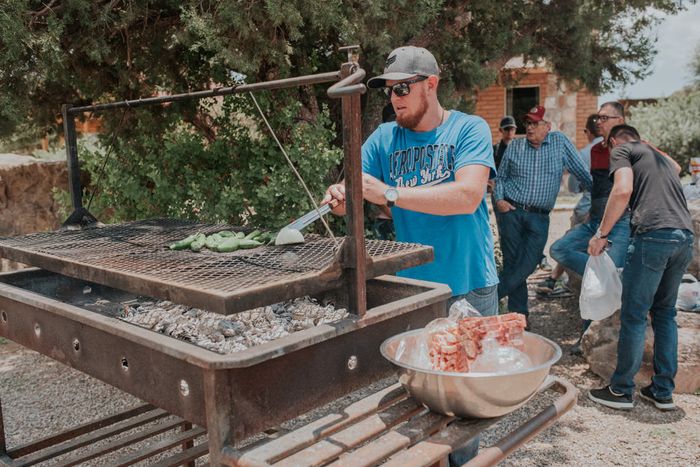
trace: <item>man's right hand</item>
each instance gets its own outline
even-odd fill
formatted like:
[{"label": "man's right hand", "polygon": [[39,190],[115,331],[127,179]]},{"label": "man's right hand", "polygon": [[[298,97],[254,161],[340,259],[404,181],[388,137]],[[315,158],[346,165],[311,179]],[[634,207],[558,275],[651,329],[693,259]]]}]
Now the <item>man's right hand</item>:
[{"label": "man's right hand", "polygon": [[507,201],[503,199],[502,200],[498,200],[496,203],[496,209],[501,213],[505,213],[517,209]]},{"label": "man's right hand", "polygon": [[338,205],[330,211],[336,215],[345,215],[345,187],[343,183],[332,185],[328,188],[324,197],[320,205],[328,204],[332,199],[338,200]]}]

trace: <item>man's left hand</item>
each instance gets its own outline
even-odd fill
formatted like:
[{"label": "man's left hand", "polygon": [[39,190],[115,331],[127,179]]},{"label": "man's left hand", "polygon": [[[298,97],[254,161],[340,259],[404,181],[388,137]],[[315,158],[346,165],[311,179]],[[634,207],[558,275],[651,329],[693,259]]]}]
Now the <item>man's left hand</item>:
[{"label": "man's left hand", "polygon": [[598,256],[602,254],[605,249],[608,245],[608,239],[592,237],[589,242],[588,250],[588,254],[592,256]]},{"label": "man's left hand", "polygon": [[389,186],[387,185],[371,175],[363,174],[363,195],[364,199],[374,204],[381,205],[385,205],[386,203],[385,192]]}]

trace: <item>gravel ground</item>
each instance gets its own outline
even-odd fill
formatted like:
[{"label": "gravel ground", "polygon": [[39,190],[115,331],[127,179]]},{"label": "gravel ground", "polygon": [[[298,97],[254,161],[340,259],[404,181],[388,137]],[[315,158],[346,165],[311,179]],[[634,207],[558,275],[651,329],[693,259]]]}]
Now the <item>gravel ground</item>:
[{"label": "gravel ground", "polygon": [[[584,358],[570,355],[569,350],[577,339],[580,324],[576,299],[542,301],[533,297],[531,303],[531,321],[532,331],[555,340],[561,345],[564,355],[551,372],[573,382],[581,392],[577,405],[558,422],[508,458],[502,465],[515,466],[627,465],[644,466],[700,466],[700,397],[696,395],[675,395],[679,410],[661,413],[648,403],[639,401],[633,411],[622,412],[596,406],[586,398],[586,390],[604,384],[597,376],[590,372]],[[136,405],[136,399],[110,386],[5,340],[0,340],[0,392],[8,447],[12,447]],[[510,415],[491,428],[482,438],[482,445],[489,445],[537,412],[556,396],[543,397]],[[549,238],[558,239],[568,226],[569,212],[555,212],[552,216]],[[372,387],[342,399],[334,406],[339,406],[394,382],[390,379],[376,382]],[[287,423],[283,428],[289,428],[317,417],[323,411],[315,411],[294,422]],[[106,465],[107,461],[89,465]]]}]

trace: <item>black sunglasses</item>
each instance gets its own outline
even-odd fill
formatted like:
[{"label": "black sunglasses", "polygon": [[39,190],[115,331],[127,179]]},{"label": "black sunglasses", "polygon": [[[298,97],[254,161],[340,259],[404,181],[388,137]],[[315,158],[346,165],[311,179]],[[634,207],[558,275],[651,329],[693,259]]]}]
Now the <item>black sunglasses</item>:
[{"label": "black sunglasses", "polygon": [[597,115],[599,116],[594,117],[594,121],[597,122],[599,121],[600,122],[604,123],[611,119],[618,119],[623,117],[619,116]]},{"label": "black sunglasses", "polygon": [[391,86],[387,86],[383,88],[383,90],[387,97],[391,97],[392,92],[396,94],[399,98],[410,94],[410,85],[427,79],[429,76],[418,76],[416,78],[398,83]]}]

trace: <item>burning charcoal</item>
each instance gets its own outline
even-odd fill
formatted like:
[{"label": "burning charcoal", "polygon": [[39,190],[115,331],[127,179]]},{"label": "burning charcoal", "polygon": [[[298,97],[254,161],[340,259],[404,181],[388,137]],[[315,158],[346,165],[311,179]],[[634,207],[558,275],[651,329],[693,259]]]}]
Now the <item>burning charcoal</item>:
[{"label": "burning charcoal", "polygon": [[220,315],[195,308],[190,308],[167,301],[152,302],[141,300],[131,306],[125,306],[123,320],[197,345],[212,351],[222,353],[236,352],[286,336],[293,332],[309,328],[322,323],[333,322],[347,317],[346,309],[336,309],[332,306],[322,306],[308,296],[289,301],[245,311],[223,320]]},{"label": "burning charcoal", "polygon": [[202,315],[203,311],[199,309],[195,308],[191,308],[184,313],[184,317],[185,316],[193,318],[196,318]]},{"label": "burning charcoal", "polygon": [[246,328],[242,323],[235,321],[225,320],[221,320],[218,324],[218,328],[225,337],[232,337],[242,332]]},{"label": "burning charcoal", "polygon": [[271,305],[270,306],[270,307],[274,313],[278,315],[286,313],[286,307],[284,303],[279,303]]}]

